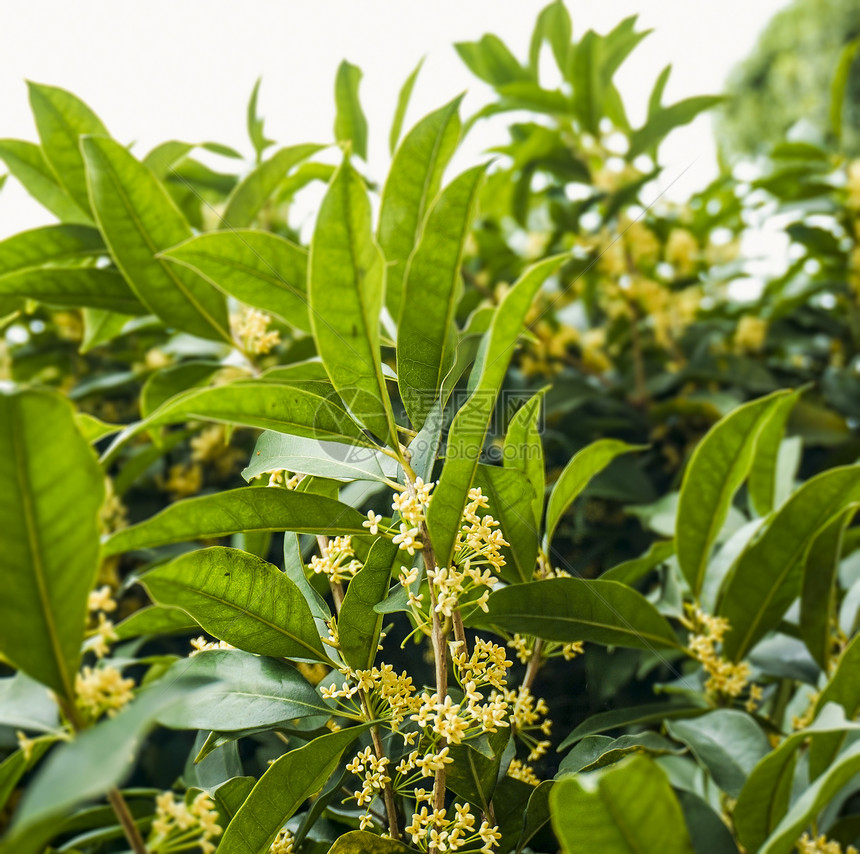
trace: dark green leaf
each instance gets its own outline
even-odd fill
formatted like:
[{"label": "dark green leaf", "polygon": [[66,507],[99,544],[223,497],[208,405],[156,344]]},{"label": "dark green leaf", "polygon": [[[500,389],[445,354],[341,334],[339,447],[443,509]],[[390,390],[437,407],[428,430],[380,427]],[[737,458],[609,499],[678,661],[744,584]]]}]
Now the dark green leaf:
[{"label": "dark green leaf", "polygon": [[601,579],[617,581],[626,584],[634,584],[654,569],[667,561],[675,553],[675,543],[671,541],[656,541],[642,557],[626,561],[608,570],[601,575]]}]

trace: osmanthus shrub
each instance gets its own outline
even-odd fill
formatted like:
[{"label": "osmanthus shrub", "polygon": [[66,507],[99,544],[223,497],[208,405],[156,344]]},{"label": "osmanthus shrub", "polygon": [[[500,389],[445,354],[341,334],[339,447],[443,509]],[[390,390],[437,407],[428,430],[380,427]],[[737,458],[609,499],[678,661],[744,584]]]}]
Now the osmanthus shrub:
[{"label": "osmanthus shrub", "polygon": [[[364,173],[367,128],[358,100],[359,71],[345,62],[337,74],[336,164],[324,162],[322,145],[269,149],[253,96],[248,118],[256,162],[245,176],[217,172],[192,155],[195,145],[169,141],[140,159],[111,135],[87,106],[62,89],[30,84],[40,144],[2,140],[0,154],[11,171],[60,221],[0,242],[0,288],[10,361],[0,394],[1,650],[8,674],[0,679],[2,850],[11,854],[47,851],[254,854],[380,852],[832,852],[850,849],[858,834],[858,594],[853,517],[860,500],[860,468],[847,460],[799,474],[796,437],[784,438],[788,420],[814,389],[779,388],[729,409],[689,455],[679,487],[663,500],[670,534],[595,577],[578,572],[559,543],[591,486],[617,465],[647,458],[648,445],[604,436],[548,467],[542,438],[545,387],[523,392],[511,367],[541,300],[570,286],[570,251],[535,261],[484,300],[463,259],[497,260],[492,243],[473,248],[479,200],[507,174],[482,164],[451,177],[445,171],[462,134],[458,99],[427,115],[398,140],[413,76],[404,89],[392,134],[394,155],[380,193]],[[546,37],[556,58],[612,96],[611,73],[635,42],[632,25],[572,43],[563,7],[555,2],[540,16],[536,44]],[[564,704],[590,690],[577,669],[583,658],[603,663],[589,678],[621,686],[638,675],[649,702],[618,703],[573,725]],[[532,72],[491,36],[460,51],[479,76],[505,74],[505,98],[532,97]],[[307,247],[288,219],[293,198],[314,180],[327,183]],[[572,129],[588,131],[598,102],[572,77]],[[233,150],[207,143],[209,153],[235,159]]]}]

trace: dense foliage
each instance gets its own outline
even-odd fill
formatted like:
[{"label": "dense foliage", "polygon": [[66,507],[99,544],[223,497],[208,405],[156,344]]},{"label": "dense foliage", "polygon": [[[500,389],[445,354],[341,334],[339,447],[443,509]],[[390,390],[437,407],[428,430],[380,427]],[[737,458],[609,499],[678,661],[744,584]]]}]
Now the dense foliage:
[{"label": "dense foliage", "polygon": [[[464,122],[457,97],[402,131],[418,69],[404,85],[392,125],[389,174],[367,175],[367,125],[359,98],[360,70],[344,61],[335,78],[335,144],[276,145],[266,137],[255,88],[247,113],[252,160],[220,144],[169,141],[138,157],[79,98],[56,86],[29,84],[39,143],[0,139],[0,159],[59,222],[0,241],[0,507],[4,596],[0,598],[0,790],[2,851],[246,854],[397,852],[842,852],[860,839],[857,646],[860,581],[857,528],[860,395],[860,164],[807,143],[779,142],[754,184],[723,175],[684,204],[652,199],[662,139],[721,100],[710,95],[664,105],[668,67],[656,81],[644,125],[632,128],[613,78],[644,35],[630,18],[605,35],[589,31],[575,39],[565,5],[554,1],[538,17],[528,57],[520,60],[494,35],[456,46],[465,64],[495,92],[491,103]],[[777,215],[791,242],[786,270],[758,283],[743,250],[752,220]],[[490,161],[449,176],[448,165],[470,127],[512,118]],[[313,186],[325,188],[309,235],[296,216]],[[843,103],[846,77],[834,69],[833,103]],[[555,82],[540,78],[544,53],[555,61]]]}]

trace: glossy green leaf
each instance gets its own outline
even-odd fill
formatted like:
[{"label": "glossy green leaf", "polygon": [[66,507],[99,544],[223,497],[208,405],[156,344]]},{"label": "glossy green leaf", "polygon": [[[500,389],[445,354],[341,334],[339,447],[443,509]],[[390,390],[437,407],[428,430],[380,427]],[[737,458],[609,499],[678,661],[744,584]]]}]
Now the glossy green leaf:
[{"label": "glossy green leaf", "polygon": [[79,412],[75,414],[75,422],[79,433],[91,444],[95,443],[106,437],[115,433],[123,428],[123,425],[117,424],[109,424],[87,413]]},{"label": "glossy green leaf", "polygon": [[504,587],[495,591],[488,598],[489,613],[475,612],[469,619],[469,625],[495,627],[508,631],[529,634],[549,640],[563,642],[586,641],[609,645],[651,650],[663,648],[678,648],[678,641],[670,625],[651,603],[636,591],[618,582],[572,578],[557,578]]},{"label": "glossy green leaf", "polygon": [[568,778],[557,781],[550,794],[553,827],[566,854],[643,854],[653,852],[664,854],[693,854],[693,846],[685,826],[681,808],[665,774],[652,760],[642,756],[637,756],[595,778]]},{"label": "glossy green leaf", "polygon": [[430,209],[419,241],[407,264],[402,305],[398,326],[397,361],[398,383],[405,409],[414,428],[419,430],[437,397],[443,380],[454,364],[457,336],[454,315],[462,294],[461,268],[466,239],[470,230],[485,169],[479,165],[457,177],[443,190]]},{"label": "glossy green leaf", "polygon": [[106,254],[107,250],[98,230],[87,225],[62,224],[35,228],[18,233],[0,242],[0,284],[7,275],[60,262],[78,261]]},{"label": "glossy green leaf", "polygon": [[264,854],[279,831],[290,817],[299,809],[306,799],[317,793],[337,766],[342,754],[367,727],[363,725],[342,730],[321,736],[306,744],[281,756],[270,765],[225,831],[219,845],[219,854]]},{"label": "glossy green leaf", "polygon": [[528,268],[508,292],[496,311],[486,337],[486,343],[473,370],[474,382],[472,395],[455,417],[449,432],[445,464],[428,513],[428,523],[438,565],[449,565],[462,511],[475,471],[498,394],[527,313],[540,287],[561,263],[561,258],[555,257],[546,259]]},{"label": "glossy green leaf", "polygon": [[0,601],[0,650],[15,666],[52,689],[67,702],[74,703],[74,676],[78,669],[87,613],[87,597],[94,583],[98,567],[99,536],[97,515],[105,494],[103,475],[86,440],[77,431],[71,406],[57,394],[45,391],[0,391],[0,517],[3,521],[3,547],[0,551],[0,577],[10,580]]},{"label": "glossy green leaf", "polygon": [[831,626],[836,618],[836,580],[842,554],[844,532],[856,514],[859,505],[855,504],[833,519],[818,532],[807,553],[804,564],[800,598],[800,634],[810,653],[825,673],[829,671],[829,665],[832,646]]},{"label": "glossy green leaf", "polygon": [[89,211],[90,207],[84,164],[79,143],[82,135],[109,137],[109,133],[102,122],[88,106],[76,96],[61,88],[28,82],[29,97],[44,156],[68,194],[82,210]]},{"label": "glossy green leaf", "polygon": [[188,633],[199,629],[198,624],[181,610],[172,608],[164,608],[157,606],[148,606],[139,610],[117,623],[114,630],[119,640],[125,640],[145,636],[163,635],[182,632]]},{"label": "glossy green leaf", "polygon": [[700,442],[687,465],[681,487],[676,528],[676,547],[679,564],[694,593],[698,594],[703,585],[711,550],[726,520],[733,497],[750,470],[760,434],[790,392],[782,391],[740,406],[715,425]]},{"label": "glossy green leaf", "polygon": [[82,312],[84,327],[84,333],[80,348],[80,353],[85,353],[114,339],[124,332],[127,323],[134,319],[130,316],[101,309],[84,308]]},{"label": "glossy green leaf", "polygon": [[545,487],[545,471],[543,447],[541,438],[542,416],[542,406],[547,387],[536,394],[525,404],[517,410],[510,422],[506,433],[503,454],[503,465],[507,468],[520,471],[526,476],[533,490],[533,496],[531,502],[536,530],[540,528],[542,522]]},{"label": "glossy green leaf", "polygon": [[328,851],[328,854],[407,854],[416,850],[391,839],[383,838],[372,832],[356,830],[347,832],[340,836]]},{"label": "glossy green leaf", "polygon": [[493,466],[479,465],[476,471],[474,482],[489,499],[489,513],[500,522],[500,529],[511,546],[503,551],[507,564],[495,574],[511,583],[531,581],[535,570],[538,550],[538,529],[529,510],[534,498],[534,491],[526,476],[520,471]]},{"label": "glossy green leaf", "polygon": [[267,431],[258,438],[249,466],[241,473],[247,481],[263,473],[281,470],[330,478],[343,481],[358,480],[369,480],[381,482],[392,479],[396,475],[397,462],[390,457],[372,449],[315,439],[310,439]]},{"label": "glossy green leaf", "polygon": [[112,140],[85,136],[81,143],[94,214],[115,262],[142,303],[170,326],[209,339],[232,342],[224,296],[197,275],[159,260],[155,255],[191,237],[190,227],[163,187],[146,167],[138,161],[120,144]]},{"label": "glossy green leaf", "polygon": [[198,235],[159,256],[191,269],[224,292],[251,306],[277,315],[299,330],[310,333],[306,285],[307,273],[307,252],[301,247],[277,235],[251,229],[236,229],[229,231]]},{"label": "glossy green leaf", "polygon": [[267,562],[241,551],[219,547],[214,547],[189,553],[148,573],[142,581],[155,603],[185,610],[210,634],[248,652],[276,657],[296,657],[327,662],[327,657],[308,604],[296,585],[282,572]]},{"label": "glossy green leaf", "polygon": [[72,223],[90,223],[89,204],[82,208],[76,204],[61,185],[39,146],[30,142],[12,139],[1,139],[0,144],[0,157],[6,164],[9,171],[32,197],[63,222]]},{"label": "glossy green leaf", "polygon": [[652,544],[647,553],[641,557],[626,561],[611,568],[599,576],[604,580],[612,580],[627,584],[634,584],[650,572],[666,562],[675,552],[674,541],[658,541]]},{"label": "glossy green leaf", "polygon": [[493,796],[499,777],[499,772],[505,750],[511,739],[510,728],[499,727],[495,732],[487,732],[468,742],[450,746],[450,753],[453,763],[447,767],[446,785],[460,799],[464,799],[478,806],[485,815],[489,811]]},{"label": "glossy green leaf", "polygon": [[120,274],[110,269],[90,267],[60,267],[56,266],[43,269],[29,269],[0,277],[0,296],[21,297],[33,299],[49,305],[74,308],[94,308],[129,314],[145,314],[146,310]]},{"label": "glossy green leaf", "polygon": [[331,617],[331,613],[327,602],[314,588],[308,579],[301,549],[300,535],[288,532],[284,536],[284,572],[296,585],[302,593],[319,627],[322,628]]},{"label": "glossy green leaf", "polygon": [[593,31],[589,29],[570,54],[567,76],[573,88],[573,109],[585,129],[592,134],[599,135],[599,123],[604,114],[606,89],[610,82],[603,72],[605,41]]},{"label": "glossy green leaf", "polygon": [[723,96],[699,96],[685,99],[667,107],[662,107],[650,116],[643,126],[632,134],[626,158],[632,159],[640,154],[653,151],[672,130],[690,123],[701,113],[709,110],[724,100]]},{"label": "glossy green leaf", "polygon": [[363,159],[367,160],[367,142],[368,132],[367,121],[361,106],[359,95],[360,83],[363,75],[361,69],[345,60],[338,67],[335,82],[335,97],[336,113],[334,127],[334,137],[340,144],[349,143],[353,151]]},{"label": "glossy green leaf", "polygon": [[392,564],[396,562],[398,547],[382,537],[373,544],[363,566],[349,583],[338,617],[338,636],[341,644],[340,651],[347,663],[355,670],[367,670],[372,667],[376,657],[384,616],[374,610],[374,606],[386,598],[392,578]]},{"label": "glossy green leaf", "polygon": [[30,732],[49,733],[59,728],[59,716],[57,704],[42,683],[36,681],[23,672],[18,670],[13,676],[0,679],[0,726]]},{"label": "glossy green leaf", "polygon": [[656,755],[684,752],[685,748],[680,748],[672,742],[657,733],[646,730],[638,734],[626,735],[615,738],[599,735],[587,736],[577,743],[560,764],[557,777],[583,771],[592,771],[616,763],[629,754],[643,752]]},{"label": "glossy green leaf", "polygon": [[379,329],[385,278],[383,259],[371,231],[371,210],[364,183],[346,159],[337,171],[321,204],[311,245],[309,268],[309,290],[312,325],[317,348],[334,386],[356,418],[382,440],[396,441],[388,394],[381,368]]},{"label": "glossy green leaf", "polygon": [[726,655],[737,661],[741,660],[764,634],[777,626],[783,614],[800,592],[804,554],[818,531],[835,516],[860,499],[860,466],[847,466],[826,471],[804,483],[777,512],[767,529],[745,550],[734,566],[724,585],[717,612],[730,621],[731,629],[726,636],[723,647]]},{"label": "glossy green leaf", "polygon": [[142,522],[119,530],[107,539],[103,547],[103,555],[118,554],[135,549],[150,548],[166,544],[219,537],[241,532],[282,531],[330,535],[365,533],[366,529],[362,527],[363,516],[351,507],[324,496],[273,487],[250,488],[244,487],[175,502],[154,516]]},{"label": "glossy green leaf", "polygon": [[748,776],[757,762],[770,752],[770,745],[766,735],[749,714],[731,709],[719,709],[694,719],[667,722],[666,727],[672,737],[688,745],[699,762],[707,768],[717,785],[731,797],[737,797]]},{"label": "glossy green leaf", "polygon": [[252,90],[247,108],[247,131],[256,155],[258,162],[267,148],[276,142],[267,138],[264,133],[264,122],[258,112],[258,106],[259,90],[263,79],[258,77]]},{"label": "glossy green leaf", "polygon": [[149,376],[142,387],[140,397],[140,412],[143,417],[148,416],[168,400],[193,388],[207,384],[216,372],[222,369],[223,364],[213,361],[192,360],[169,366],[156,371]]},{"label": "glossy green leaf", "polygon": [[801,393],[800,389],[780,398],[771,411],[771,415],[759,431],[754,454],[749,469],[748,492],[758,515],[765,516],[773,510],[777,502],[776,494],[778,462],[781,443],[784,437],[786,423]]},{"label": "glossy green leaf", "polygon": [[233,190],[228,198],[221,222],[223,228],[246,228],[251,226],[258,218],[268,202],[285,180],[289,171],[325,147],[321,145],[306,143],[280,149],[250,172]]},{"label": "glossy green leaf", "polygon": [[163,678],[198,681],[202,684],[211,685],[206,692],[207,702],[203,705],[190,693],[188,701],[179,700],[160,714],[157,721],[162,725],[174,729],[194,729],[228,732],[275,726],[292,720],[321,715],[328,717],[331,711],[310,683],[291,665],[263,656],[254,655],[238,650],[207,650],[195,653],[191,658],[174,663]]},{"label": "glossy green leaf", "polygon": [[547,508],[545,543],[548,548],[559,522],[567,509],[586,487],[591,479],[603,470],[619,455],[642,450],[647,446],[636,446],[614,439],[602,439],[588,446],[575,455],[565,467],[552,489]]},{"label": "glossy green leaf", "polygon": [[379,218],[378,239],[388,265],[385,301],[393,318],[400,318],[403,287],[408,259],[418,242],[426,215],[440,188],[444,171],[458,143],[461,126],[458,112],[461,96],[420,120],[407,134],[394,156],[382,195]]},{"label": "glossy green leaf", "polygon": [[389,153],[393,155],[400,137],[404,120],[413,89],[419,73],[424,63],[424,56],[419,61],[414,69],[404,82],[399,92],[397,105],[395,111],[389,136]]}]

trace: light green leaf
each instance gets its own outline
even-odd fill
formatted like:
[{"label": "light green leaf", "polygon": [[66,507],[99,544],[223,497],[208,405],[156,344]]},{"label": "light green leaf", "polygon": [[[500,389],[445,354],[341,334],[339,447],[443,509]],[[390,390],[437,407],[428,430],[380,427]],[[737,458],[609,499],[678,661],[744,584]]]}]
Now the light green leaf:
[{"label": "light green leaf", "polygon": [[832,647],[831,626],[835,620],[836,598],[836,579],[841,559],[844,533],[857,512],[859,504],[854,504],[833,519],[819,531],[808,550],[804,564],[800,598],[800,635],[810,653],[825,673],[829,672],[829,666]]},{"label": "light green leaf", "polygon": [[436,399],[443,380],[454,364],[457,336],[454,315],[462,293],[461,266],[466,239],[470,230],[485,169],[479,165],[460,175],[445,188],[431,207],[420,239],[408,262],[398,329],[397,358],[398,383],[405,408],[413,427],[419,430]]},{"label": "light green leaf", "polygon": [[389,151],[392,156],[397,146],[405,116],[414,86],[425,59],[423,56],[419,61],[414,69],[404,82],[400,90],[389,136]]},{"label": "light green leaf", "polygon": [[101,236],[97,229],[84,225],[62,224],[36,228],[18,233],[0,242],[0,282],[8,275],[60,262],[81,260],[106,254],[107,251]]},{"label": "light green leaf", "polygon": [[0,650],[16,667],[54,690],[65,702],[74,704],[74,675],[78,670],[87,614],[87,597],[94,583],[98,567],[99,536],[97,515],[105,494],[103,475],[86,440],[77,431],[71,406],[60,395],[45,391],[0,391],[0,517],[3,521],[3,547],[0,551],[0,576],[9,580],[0,601]]},{"label": "light green leaf", "polygon": [[318,625],[321,630],[332,616],[327,602],[313,587],[308,579],[301,551],[300,535],[288,532],[284,536],[284,572],[296,585],[303,594]]},{"label": "light green leaf", "polygon": [[402,843],[389,839],[383,838],[372,832],[356,830],[347,832],[340,836],[329,850],[327,854],[408,854],[415,851]]},{"label": "light green leaf", "polygon": [[680,806],[665,774],[653,761],[643,756],[636,756],[623,764],[596,777],[568,778],[557,781],[549,795],[553,826],[566,854],[643,854],[653,852],[664,854],[693,854],[693,849]]},{"label": "light green leaf", "polygon": [[449,433],[445,464],[428,513],[428,523],[438,565],[450,565],[456,534],[459,528],[462,509],[475,472],[497,396],[526,316],[533,300],[544,281],[559,267],[562,258],[553,256],[528,268],[508,292],[496,311],[486,337],[486,345],[479,355],[472,373],[476,378],[471,396],[455,417]]},{"label": "light green leaf", "polygon": [[786,391],[780,391],[740,406],[718,422],[700,442],[687,465],[680,492],[676,529],[676,547],[679,564],[695,595],[701,591],[712,547],[726,520],[733,496],[749,472],[756,450],[759,435],[790,393]]},{"label": "light green leaf", "polygon": [[81,136],[90,135],[105,137],[111,136],[102,122],[88,106],[76,96],[61,88],[28,82],[29,99],[39,135],[44,156],[65,189],[78,207],[87,212],[90,208],[85,170],[79,143]]},{"label": "light green leaf", "polygon": [[238,650],[206,650],[195,653],[191,658],[177,661],[168,669],[163,678],[198,681],[211,686],[206,692],[207,702],[202,705],[192,693],[187,701],[179,700],[158,715],[160,725],[175,729],[194,729],[228,732],[283,725],[293,720],[319,715],[330,716],[331,711],[310,683],[291,665],[268,657],[254,655]]},{"label": "light green leaf", "polygon": [[226,829],[219,845],[219,854],[264,854],[279,831],[287,821],[309,797],[317,793],[337,766],[343,753],[369,725],[361,725],[324,735],[280,757],[270,765]]},{"label": "light green leaf", "polygon": [[384,288],[385,271],[382,256],[371,232],[371,210],[364,183],[345,159],[334,177],[321,204],[310,249],[309,286],[312,325],[317,348],[334,386],[356,418],[382,440],[396,442],[396,432],[381,365],[379,328]]},{"label": "light green leaf", "polygon": [[76,204],[60,184],[38,145],[26,141],[11,139],[1,139],[0,144],[0,157],[5,163],[10,172],[31,196],[59,219],[69,223],[91,223],[88,204],[83,209]]},{"label": "light green leaf", "polygon": [[223,295],[197,275],[159,260],[155,255],[191,237],[191,229],[165,189],[145,166],[135,159],[123,146],[113,140],[85,136],[81,143],[94,214],[115,262],[140,300],[169,326],[206,338],[232,342]]},{"label": "light green leaf", "polygon": [[667,722],[666,727],[672,737],[688,745],[699,762],[707,768],[717,785],[731,797],[737,797],[756,763],[770,752],[770,745],[766,736],[750,715],[734,709],[719,709],[694,719]]},{"label": "light green leaf", "polygon": [[189,553],[146,574],[142,581],[155,603],[182,609],[190,615],[210,634],[248,652],[282,658],[295,657],[329,662],[310,609],[301,592],[285,574],[267,562],[241,551],[219,547],[214,547]]},{"label": "light green leaf", "polygon": [[677,648],[679,644],[670,625],[651,603],[636,591],[618,582],[572,578],[556,578],[508,586],[494,591],[489,597],[487,614],[476,610],[467,621],[474,627],[494,627],[507,631],[529,634],[549,640],[562,642],[587,641],[601,644],[651,650],[663,648]]},{"label": "light green leaf", "polygon": [[485,34],[478,42],[455,42],[455,48],[461,59],[476,76],[493,86],[498,86],[520,80],[531,80],[533,75],[527,69],[523,68],[509,49],[498,37],[492,34]]},{"label": "light green leaf", "polygon": [[335,500],[318,495],[279,488],[254,488],[244,487],[176,502],[149,519],[116,532],[105,541],[102,553],[107,556],[133,550],[198,539],[219,537],[241,532],[282,531],[330,535],[365,533],[362,523],[364,517],[356,510]]},{"label": "light green leaf", "polygon": [[334,127],[335,139],[340,143],[350,143],[353,151],[362,159],[367,160],[367,138],[368,134],[367,121],[362,109],[359,97],[359,88],[363,72],[357,67],[344,59],[338,69],[335,82],[335,95],[336,113]]},{"label": "light green leaf", "polygon": [[626,156],[629,161],[643,153],[653,152],[671,131],[689,123],[701,113],[710,109],[725,100],[723,96],[699,96],[686,99],[666,107],[662,107],[650,116],[642,127],[635,131],[630,138],[630,145]]},{"label": "light green leaf", "polygon": [[241,472],[246,482],[263,473],[281,470],[330,478],[343,481],[366,480],[385,482],[396,476],[397,462],[390,457],[372,449],[314,439],[310,439],[267,431],[258,438],[249,466]]},{"label": "light green leaf", "polygon": [[191,269],[224,292],[251,306],[277,315],[299,330],[310,333],[307,290],[307,250],[278,235],[251,229],[235,229],[230,231],[208,233],[197,236],[159,255],[167,260]]},{"label": "light green leaf", "polygon": [[568,79],[573,88],[573,109],[586,130],[595,135],[599,134],[599,122],[605,111],[605,99],[607,86],[610,82],[602,71],[605,60],[605,40],[590,29],[574,48],[569,58]]},{"label": "light green leaf", "polygon": [[841,142],[842,138],[844,103],[849,80],[851,76],[851,71],[860,46],[860,38],[855,38],[843,47],[831,87],[830,110],[830,123],[837,142]]},{"label": "light green leaf", "polygon": [[135,612],[117,624],[114,629],[119,641],[151,635],[156,636],[166,635],[174,633],[195,631],[199,628],[197,623],[181,610],[156,606],[147,606]]},{"label": "light green leaf", "polygon": [[21,670],[13,676],[0,679],[0,726],[32,732],[49,733],[58,729],[59,717],[57,704],[43,685],[30,677]]},{"label": "light green leaf", "polygon": [[388,540],[379,537],[373,544],[363,566],[349,583],[343,601],[338,619],[338,633],[341,653],[348,664],[355,670],[366,670],[371,668],[375,660],[384,616],[373,609],[387,597],[392,575],[392,564],[397,560],[398,548]]},{"label": "light green leaf", "polygon": [[407,261],[419,239],[428,209],[439,191],[444,171],[458,143],[461,128],[458,111],[462,95],[422,119],[409,131],[395,154],[382,195],[379,218],[378,239],[388,265],[385,301],[393,318],[399,319]]},{"label": "light green leaf", "polygon": [[600,735],[587,736],[576,745],[561,762],[556,778],[582,771],[593,771],[606,766],[615,764],[629,754],[643,752],[653,755],[678,754],[687,751],[657,733],[646,730],[640,733],[613,738]]},{"label": "light green leaf", "polygon": [[145,314],[146,310],[126,282],[123,276],[111,269],[90,267],[63,267],[55,266],[42,269],[27,269],[0,277],[0,297],[23,297],[54,306],[77,308],[93,308],[128,314]]},{"label": "light green leaf", "polygon": [[725,654],[736,661],[740,661],[766,632],[776,627],[785,611],[800,592],[804,555],[812,540],[820,529],[852,503],[860,502],[860,466],[850,466],[827,470],[803,484],[777,512],[767,529],[742,553],[724,584],[717,610],[720,615],[728,619],[731,626],[723,645]]},{"label": "light green leaf", "polygon": [[192,360],[169,366],[154,372],[147,378],[141,390],[140,401],[141,416],[146,417],[167,401],[194,388],[207,384],[216,372],[222,369],[223,365],[219,362]]},{"label": "light green leaf", "polygon": [[75,414],[75,422],[79,433],[91,444],[92,444],[122,429],[124,425],[118,424],[110,424],[101,420],[96,417],[84,412],[79,412]]},{"label": "light green leaf", "polygon": [[554,532],[565,511],[582,492],[592,478],[604,469],[619,455],[644,450],[648,446],[636,446],[614,439],[605,439],[596,441],[579,452],[573,457],[562,472],[552,489],[547,509],[545,547],[549,548]]},{"label": "light green leaf", "polygon": [[220,225],[224,228],[247,228],[255,222],[266,204],[284,182],[290,170],[325,147],[321,145],[306,143],[280,149],[267,160],[261,163],[244,178],[232,191],[227,201]]},{"label": "light green leaf", "polygon": [[556,0],[544,8],[539,14],[532,34],[529,53],[529,67],[533,75],[537,75],[539,68],[540,51],[544,41],[549,44],[559,69],[564,74],[567,69],[572,37],[572,24],[569,12],[561,0]]},{"label": "light green leaf", "polygon": [[84,308],[82,312],[84,325],[83,339],[80,346],[80,353],[86,353],[97,347],[114,339],[122,333],[127,323],[134,318],[130,316],[100,309]]},{"label": "light green leaf", "polygon": [[544,457],[541,436],[541,413],[544,396],[549,387],[546,387],[533,396],[527,403],[518,409],[509,423],[505,439],[503,454],[503,465],[507,468],[523,472],[531,485],[534,494],[531,501],[536,531],[540,528],[542,522],[545,487],[545,474]]},{"label": "light green leaf", "polygon": [[251,94],[247,108],[247,130],[258,161],[260,160],[265,149],[274,144],[274,140],[268,139],[264,133],[264,120],[258,115],[258,97],[262,78],[260,77],[256,81]]}]

